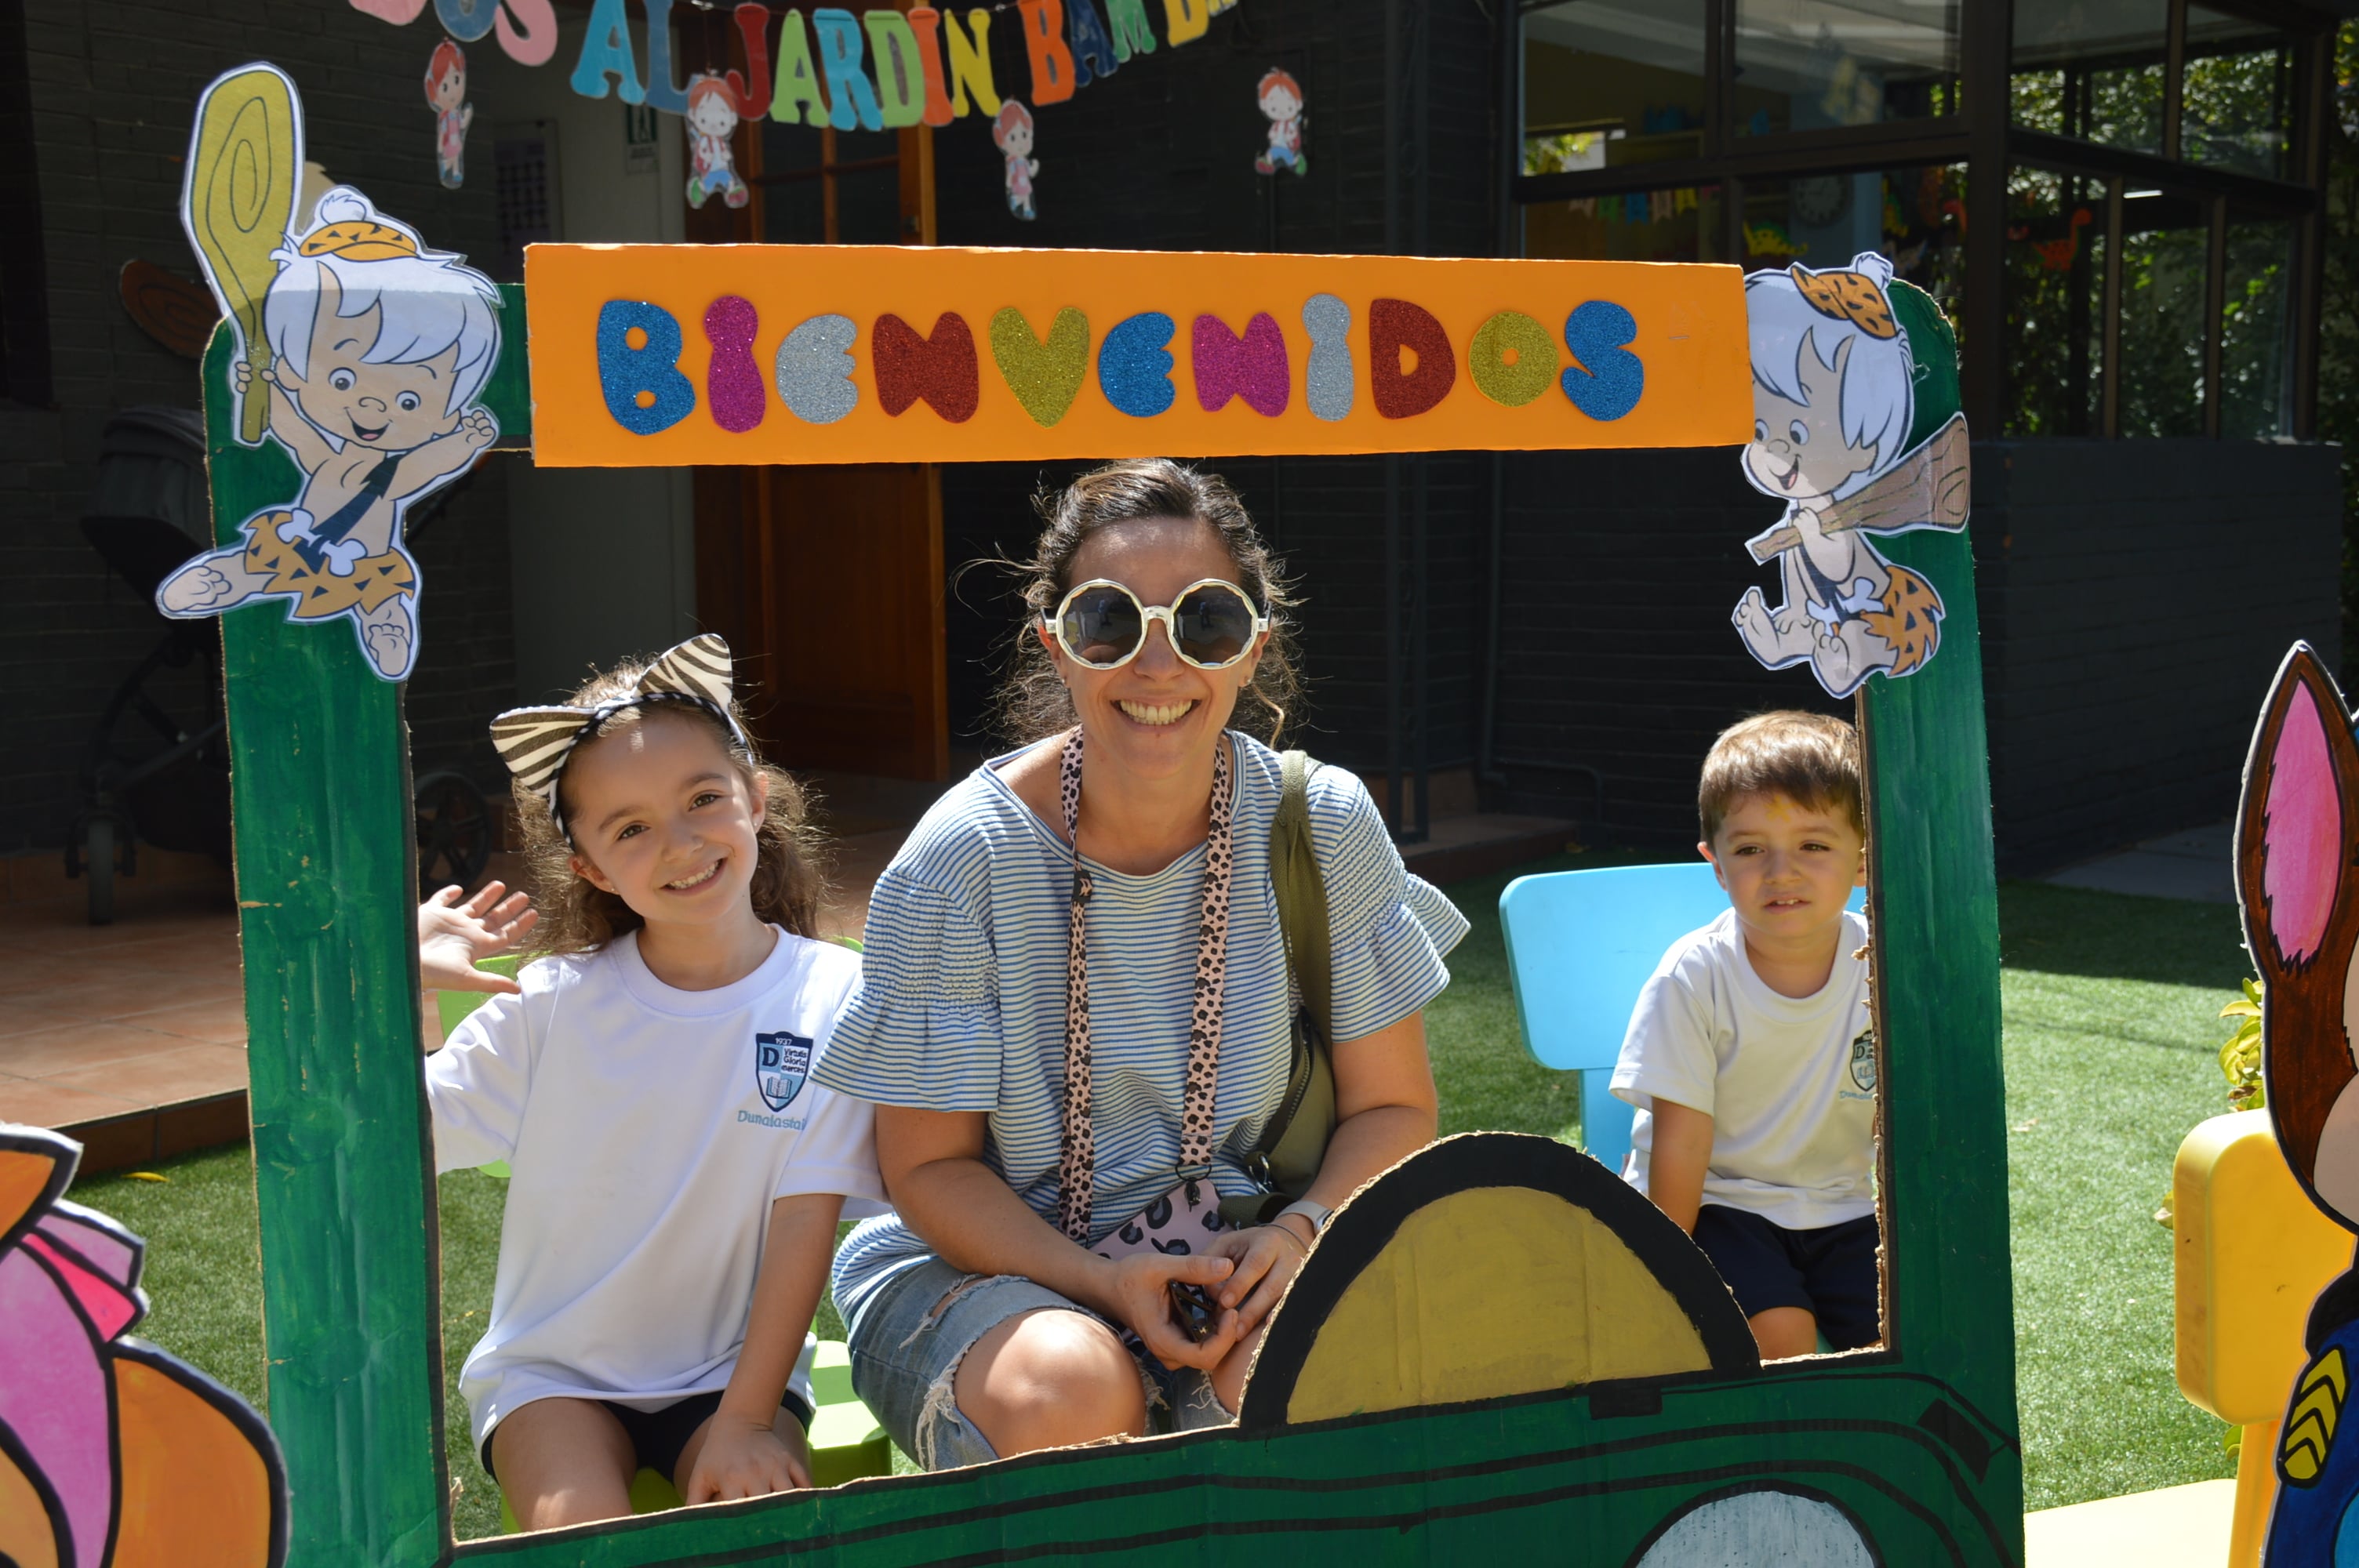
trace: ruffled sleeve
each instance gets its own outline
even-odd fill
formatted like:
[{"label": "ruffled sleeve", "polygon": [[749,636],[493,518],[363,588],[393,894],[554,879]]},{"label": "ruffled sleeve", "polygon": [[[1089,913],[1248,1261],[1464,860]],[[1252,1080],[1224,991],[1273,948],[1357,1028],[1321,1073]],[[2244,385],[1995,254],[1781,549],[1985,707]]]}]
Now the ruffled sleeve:
[{"label": "ruffled sleeve", "polygon": [[1447,987],[1450,976],[1443,957],[1467,933],[1469,922],[1440,891],[1407,871],[1363,782],[1348,770],[1327,766],[1313,773],[1309,793],[1313,842],[1320,860],[1329,902],[1332,971],[1334,1038],[1347,1041],[1375,1033],[1419,1011]]},{"label": "ruffled sleeve", "polygon": [[889,868],[875,888],[867,917],[861,979],[812,1076],[824,1087],[870,1102],[940,1111],[992,1111],[999,1107],[1003,1047],[995,952],[984,930],[962,901],[903,871]]}]

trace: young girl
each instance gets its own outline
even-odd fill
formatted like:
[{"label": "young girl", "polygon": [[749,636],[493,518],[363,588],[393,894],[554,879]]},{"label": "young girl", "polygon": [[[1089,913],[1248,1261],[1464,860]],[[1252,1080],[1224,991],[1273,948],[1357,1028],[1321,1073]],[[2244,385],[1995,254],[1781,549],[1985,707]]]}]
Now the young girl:
[{"label": "young girl", "polygon": [[690,1504],[808,1486],[809,1325],[827,1275],[839,1215],[881,1212],[869,1108],[806,1081],[860,972],[850,950],[813,939],[820,886],[799,789],[754,753],[734,714],[727,645],[711,634],[592,680],[564,707],[515,710],[494,721],[494,740],[510,767],[544,917],[516,995],[495,995],[426,1064],[438,1170],[506,1161],[512,1166],[491,1320],[461,1376],[481,1457],[527,1529],[628,1514],[628,1484],[642,1465],[672,1476]]}]

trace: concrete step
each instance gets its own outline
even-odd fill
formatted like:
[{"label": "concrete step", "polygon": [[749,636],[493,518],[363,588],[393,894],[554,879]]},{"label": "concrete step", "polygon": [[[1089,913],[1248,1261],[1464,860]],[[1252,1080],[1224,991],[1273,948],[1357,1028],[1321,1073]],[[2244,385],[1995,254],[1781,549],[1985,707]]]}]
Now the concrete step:
[{"label": "concrete step", "polygon": [[1568,819],[1504,814],[1469,814],[1438,818],[1430,822],[1429,838],[1420,843],[1401,846],[1402,858],[1411,872],[1437,884],[1490,875],[1517,865],[1561,852],[1574,840],[1575,823]]}]

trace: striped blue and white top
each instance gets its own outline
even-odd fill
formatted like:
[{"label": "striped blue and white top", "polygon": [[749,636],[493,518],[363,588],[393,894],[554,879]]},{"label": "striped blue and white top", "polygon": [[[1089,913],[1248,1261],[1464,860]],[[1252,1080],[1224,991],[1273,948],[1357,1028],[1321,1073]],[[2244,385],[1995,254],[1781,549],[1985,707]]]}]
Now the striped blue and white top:
[{"label": "striped blue and white top", "polygon": [[[875,887],[868,915],[862,979],[813,1077],[828,1088],[882,1104],[989,1114],[985,1162],[1038,1214],[1053,1222],[1056,1203],[1071,850],[999,775],[1014,754],[991,761],[944,795],[919,823]],[[1094,891],[1087,910],[1095,1146],[1093,1234],[1103,1235],[1169,1189],[1177,1160],[1204,855],[1201,845],[1158,872],[1131,876],[1092,863]],[[1335,1037],[1347,1044],[1418,1011],[1449,983],[1443,957],[1467,931],[1467,920],[1435,888],[1407,872],[1365,785],[1346,769],[1321,767],[1310,775],[1308,811],[1330,904]],[[1222,1046],[1215,1101],[1215,1185],[1226,1195],[1256,1191],[1241,1166],[1284,1095],[1289,1051],[1287,968],[1267,848],[1282,789],[1278,754],[1232,730],[1239,764],[1234,819],[1234,864]],[[863,1224],[839,1249],[834,1270],[835,1300],[849,1320],[870,1292],[932,1249],[895,1216]]]}]

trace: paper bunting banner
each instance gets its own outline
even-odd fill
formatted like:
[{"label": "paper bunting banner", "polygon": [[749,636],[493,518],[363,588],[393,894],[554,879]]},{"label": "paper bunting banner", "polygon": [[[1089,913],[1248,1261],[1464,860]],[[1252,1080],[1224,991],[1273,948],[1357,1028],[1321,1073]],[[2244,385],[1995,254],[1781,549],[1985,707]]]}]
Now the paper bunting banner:
[{"label": "paper bunting banner", "polygon": [[1263,76],[1256,91],[1260,112],[1270,123],[1266,149],[1255,159],[1256,171],[1266,175],[1289,167],[1298,177],[1308,173],[1302,147],[1304,94],[1298,81],[1288,71],[1274,68]]},{"label": "paper bunting banner", "polygon": [[256,63],[217,78],[200,101],[185,172],[182,221],[239,340],[233,377],[241,404],[240,438],[249,446],[274,439],[304,474],[299,492],[246,519],[242,543],[194,557],[158,587],[158,610],[176,619],[204,619],[256,600],[284,600],[293,621],[349,620],[375,675],[406,680],[416,662],[418,569],[401,543],[403,512],[419,499],[463,472],[498,435],[493,415],[474,404],[498,359],[498,288],[457,254],[429,250],[416,232],[347,186],[329,189],[304,218],[294,211],[301,168],[301,110],[292,82],[274,67]]},{"label": "paper bunting banner", "polygon": [[1968,518],[1968,454],[1964,420],[1957,415],[1913,449],[1908,445],[1916,409],[1916,360],[1887,292],[1893,266],[1880,253],[1864,253],[1846,269],[1812,272],[1799,265],[1750,275],[1745,288],[1756,424],[1742,463],[1753,487],[1787,503],[1782,521],[1747,543],[1756,562],[1778,562],[1784,600],[1773,609],[1759,587],[1747,589],[1732,619],[1749,653],[1769,669],[1807,663],[1830,696],[1845,698],[1879,670],[1895,679],[1918,671],[1937,652],[1944,606],[1931,582],[1879,554],[1867,535],[1928,528],[1961,530]]},{"label": "paper bunting banner", "polygon": [[[960,8],[926,5],[908,9],[775,8],[747,0],[734,7],[745,70],[715,62],[710,71],[728,83],[738,118],[875,131],[923,124],[940,127],[973,114],[993,122],[995,139],[1004,136],[1004,100],[995,77],[989,34],[995,16],[1007,16],[1019,33],[1029,72],[1030,112],[1071,100],[1078,89],[1114,74],[1120,64],[1159,47],[1147,1],[1097,0],[1003,0]],[[670,18],[676,0],[640,0],[636,20],[630,0],[595,0],[569,81],[574,92],[687,115],[692,107],[674,75]],[[432,12],[452,38],[466,44],[491,34],[519,64],[540,65],[552,58],[558,38],[552,0],[432,0]],[[1267,163],[1301,169],[1299,88],[1284,71],[1274,71],[1264,81],[1261,100],[1274,121]],[[1176,47],[1204,38],[1214,16],[1234,8],[1240,0],[1161,0],[1165,40]],[[428,14],[428,0],[349,0],[353,8],[399,27]],[[1270,84],[1282,79],[1294,108],[1277,114]]]},{"label": "paper bunting banner", "polygon": [[440,181],[447,189],[460,189],[463,182],[464,140],[473,114],[473,107],[465,103],[467,81],[465,59],[460,46],[447,38],[437,46],[425,74],[426,100],[436,114],[436,154]]}]

